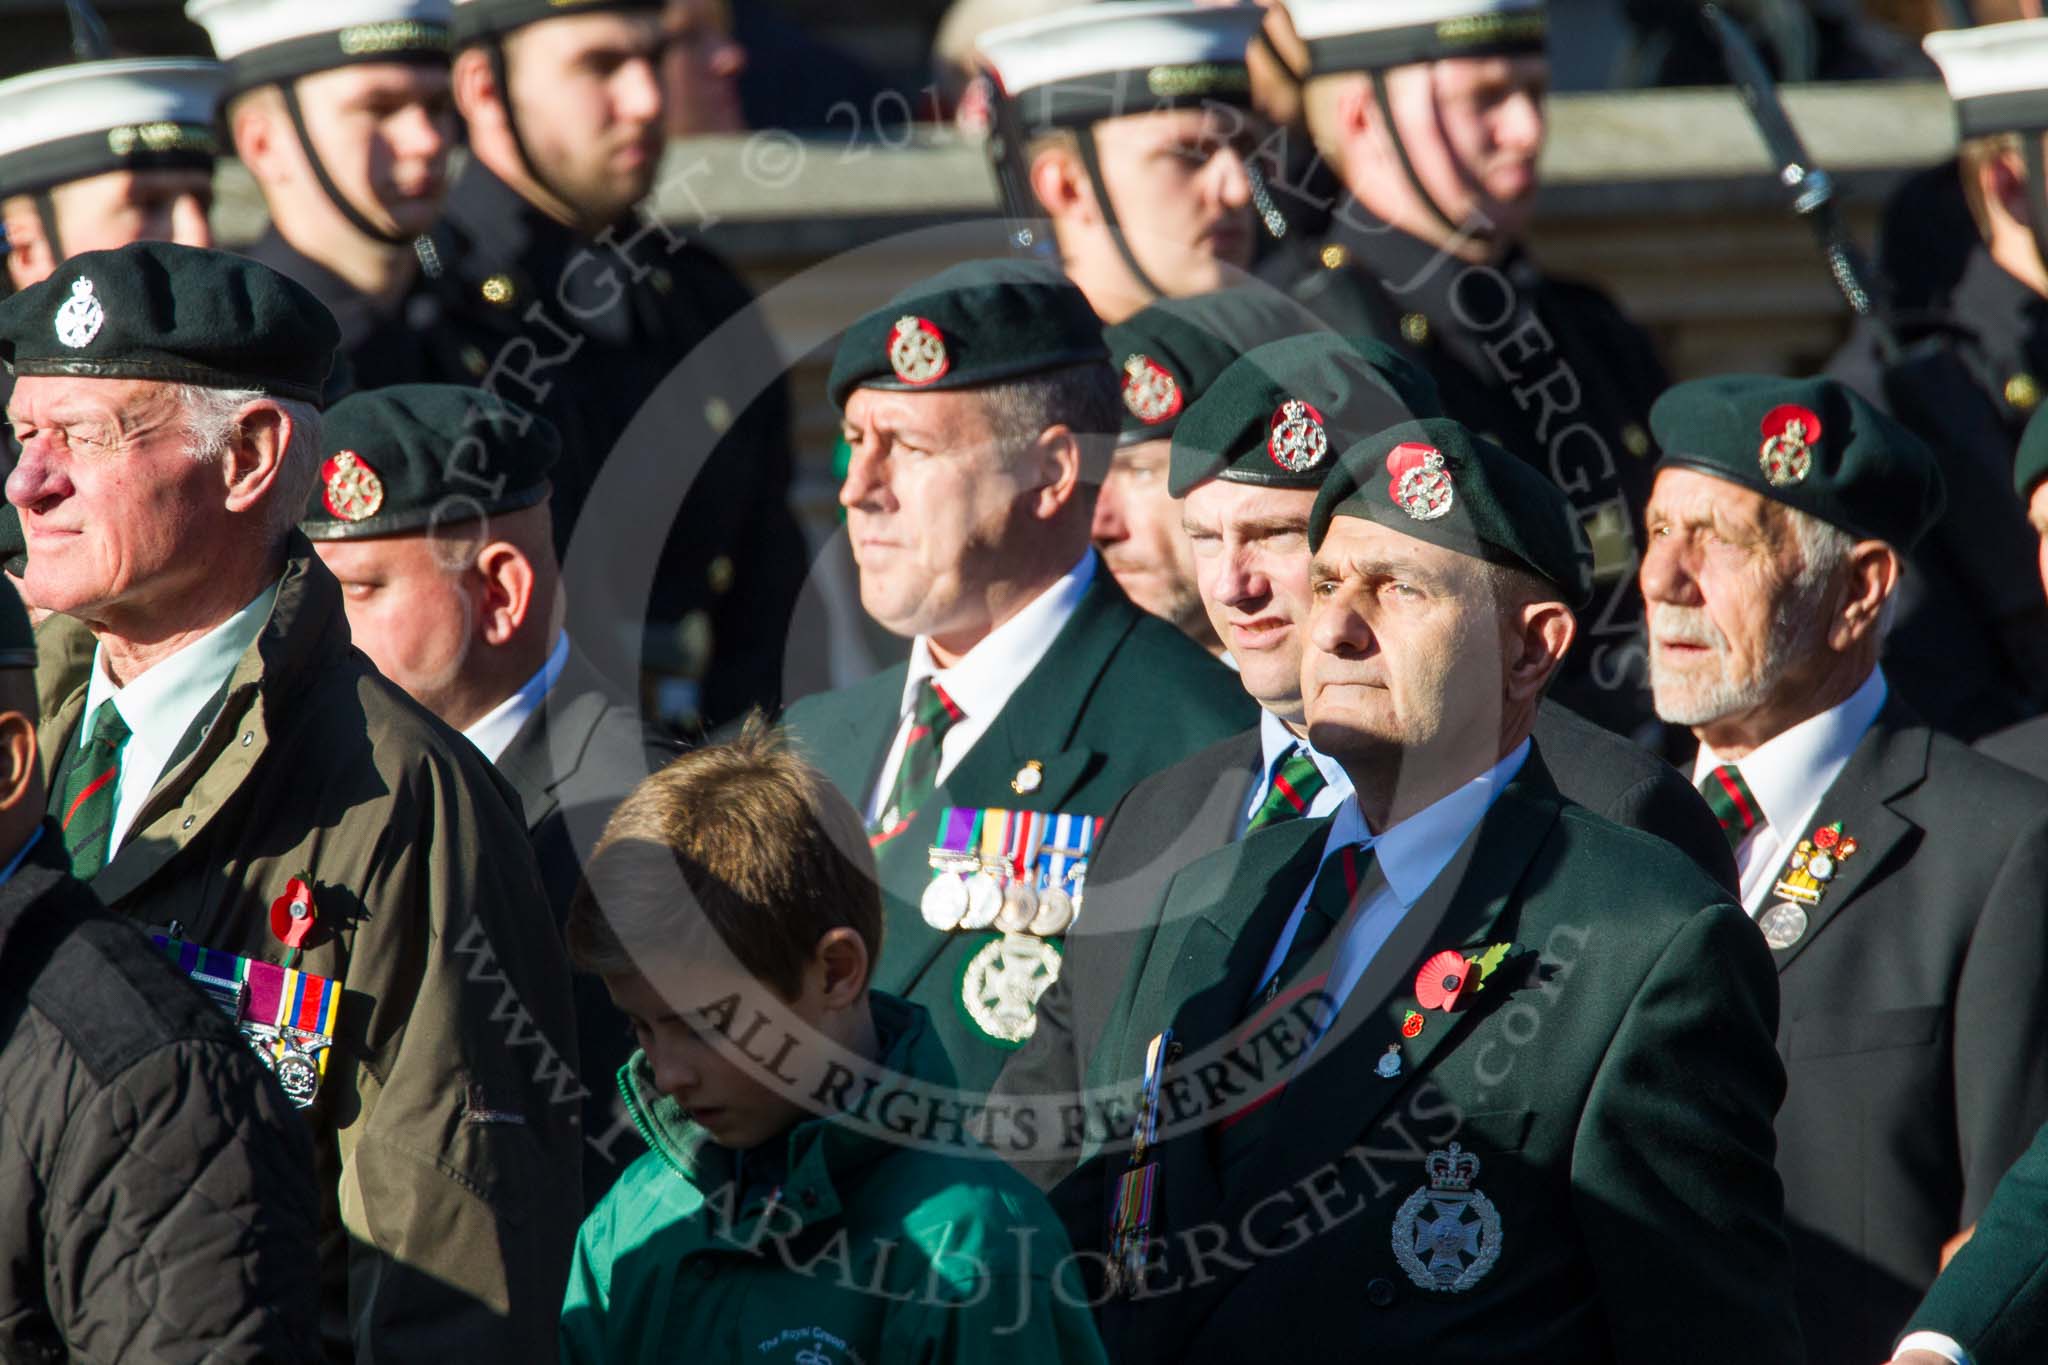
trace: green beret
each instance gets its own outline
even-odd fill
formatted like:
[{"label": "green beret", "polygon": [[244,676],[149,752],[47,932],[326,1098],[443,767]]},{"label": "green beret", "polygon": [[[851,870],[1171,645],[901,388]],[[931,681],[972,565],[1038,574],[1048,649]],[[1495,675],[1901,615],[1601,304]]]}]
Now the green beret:
[{"label": "green beret", "polygon": [[0,669],[34,669],[37,664],[37,648],[27,610],[13,585],[0,579]]},{"label": "green beret", "polygon": [[660,10],[666,0],[454,0],[454,40],[458,47],[500,37],[530,23],[557,17],[607,11]]},{"label": "green beret", "polygon": [[970,261],[913,286],[853,324],[841,338],[828,381],[828,396],[841,409],[854,389],[864,387],[906,392],[971,389],[1108,358],[1100,321],[1080,290],[1054,267],[1037,261],[1001,259]]},{"label": "green beret", "polygon": [[232,253],[150,241],[71,257],[46,279],[0,301],[0,359],[18,376],[74,376],[135,379],[230,389],[257,389],[278,398],[318,402],[340,340],[337,324],[325,306],[304,287],[262,264]]},{"label": "green beret", "polygon": [[19,577],[25,573],[27,561],[25,534],[18,509],[11,503],[0,501],[0,569]]},{"label": "green beret", "polygon": [[1434,382],[1408,359],[1383,344],[1324,331],[1270,343],[1243,354],[1183,414],[1174,433],[1169,476],[1170,495],[1180,497],[1208,478],[1276,487],[1319,489],[1337,453],[1361,438],[1412,418],[1439,415],[1441,409]]},{"label": "green beret", "polygon": [[1946,497],[1935,455],[1917,436],[1848,387],[1829,378],[1789,379],[1755,375],[1726,375],[1680,383],[1665,392],[1652,407],[1649,423],[1662,454],[1658,468],[1689,468],[1732,482],[1863,538],[1882,540],[1902,552],[1911,550],[1940,515]]},{"label": "green beret", "polygon": [[1104,329],[1111,362],[1120,368],[1125,411],[1118,444],[1124,445],[1171,436],[1187,406],[1200,399],[1218,377],[1243,355],[1264,344],[1296,336],[1328,331],[1321,321],[1287,296],[1265,288],[1241,288],[1157,301],[1124,321]]},{"label": "green beret", "polygon": [[1449,418],[1433,418],[1396,425],[1348,448],[1322,486],[1310,516],[1310,549],[1319,549],[1337,515],[1358,517],[1461,554],[1534,573],[1559,589],[1562,601],[1581,609],[1592,601],[1592,554],[1577,514],[1565,494],[1536,468]]},{"label": "green beret", "polygon": [[550,493],[549,472],[562,452],[558,432],[549,422],[483,390],[453,385],[411,384],[359,392],[337,402],[322,421],[323,464],[301,528],[314,541],[379,538],[456,524],[533,507]]},{"label": "green beret", "polygon": [[2014,468],[2014,488],[2023,503],[2030,501],[2037,485],[2048,477],[2048,424],[2044,424],[2043,417],[2048,415],[2047,407],[2028,421],[2016,453]]}]

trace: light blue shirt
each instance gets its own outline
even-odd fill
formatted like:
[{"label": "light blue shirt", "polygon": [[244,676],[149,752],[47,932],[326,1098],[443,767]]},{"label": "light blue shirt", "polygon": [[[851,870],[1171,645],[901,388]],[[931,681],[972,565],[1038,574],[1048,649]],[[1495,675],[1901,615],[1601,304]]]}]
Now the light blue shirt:
[{"label": "light blue shirt", "polygon": [[[1376,836],[1368,828],[1354,794],[1347,794],[1330,822],[1319,864],[1348,843],[1373,849],[1386,885],[1352,915],[1349,925],[1338,928],[1343,937],[1324,989],[1332,1000],[1332,1010],[1340,1010],[1361,976],[1408,910],[1424,895],[1470,837],[1507,784],[1519,773],[1532,748],[1526,739],[1496,765],[1419,812]],[[1306,911],[1315,881],[1305,888],[1260,978],[1260,988],[1279,970]]]},{"label": "light blue shirt", "polygon": [[542,706],[564,671],[569,657],[570,643],[566,632],[559,632],[551,652],[541,668],[514,693],[462,732],[494,765],[528,721]]},{"label": "light blue shirt", "polygon": [[1311,802],[1303,818],[1317,818],[1331,814],[1353,793],[1350,778],[1336,762],[1299,737],[1271,712],[1262,709],[1260,722],[1261,766],[1251,785],[1248,799],[1236,822],[1235,837],[1244,836],[1251,819],[1263,803],[1279,765],[1297,747],[1304,749],[1315,763],[1326,784]]},{"label": "light blue shirt", "polygon": [[101,704],[110,698],[132,734],[122,751],[108,849],[118,851],[143,805],[158,783],[180,741],[229,677],[268,621],[280,586],[275,582],[244,607],[203,636],[152,667],[124,687],[117,687],[106,671],[103,646],[96,648],[79,735],[81,748]]}]

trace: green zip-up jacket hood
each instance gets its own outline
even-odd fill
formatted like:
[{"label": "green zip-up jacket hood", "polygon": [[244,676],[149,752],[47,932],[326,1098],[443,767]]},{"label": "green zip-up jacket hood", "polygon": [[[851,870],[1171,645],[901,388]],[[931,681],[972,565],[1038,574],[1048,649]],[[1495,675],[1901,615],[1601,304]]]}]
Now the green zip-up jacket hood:
[{"label": "green zip-up jacket hood", "polygon": [[871,994],[883,1073],[901,1079],[905,1099],[891,1105],[886,1089],[859,1107],[874,1123],[840,1117],[807,1119],[782,1138],[785,1175],[772,1190],[740,1187],[741,1161],[654,1089],[645,1053],[636,1053],[620,1074],[620,1086],[650,1146],[582,1225],[563,1311],[560,1358],[567,1365],[743,1360],[771,1365],[880,1365],[884,1362],[1097,1362],[1105,1360],[1065,1236],[1041,1195],[972,1137],[942,1148],[913,1144],[884,1129],[950,1132],[924,1123],[938,1109],[960,1114],[944,1097],[954,1077],[924,1008],[876,992]]}]

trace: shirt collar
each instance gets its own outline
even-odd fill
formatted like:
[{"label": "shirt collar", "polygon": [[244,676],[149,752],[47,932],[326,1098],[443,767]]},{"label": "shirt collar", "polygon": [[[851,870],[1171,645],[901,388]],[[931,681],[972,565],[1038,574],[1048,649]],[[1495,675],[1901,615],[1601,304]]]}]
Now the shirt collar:
[{"label": "shirt collar", "polygon": [[1375,836],[1368,830],[1355,794],[1348,796],[1333,815],[1327,847],[1333,849],[1348,843],[1372,847],[1389,887],[1403,905],[1414,905],[1447,866],[1505,788],[1521,770],[1532,748],[1527,739],[1491,768],[1429,806]]},{"label": "shirt collar", "polygon": [[929,677],[940,685],[964,715],[971,718],[993,718],[1044,656],[1094,580],[1100,563],[1091,547],[1073,569],[974,646],[950,668],[940,669],[932,658],[927,636],[918,636],[913,642],[898,716],[910,713],[920,682]]},{"label": "shirt collar", "polygon": [[123,769],[159,773],[194,721],[233,672],[239,660],[261,633],[278,595],[281,580],[266,587],[251,602],[204,635],[158,663],[124,687],[116,686],[105,670],[104,645],[96,646],[83,716],[89,724],[103,702],[111,699],[132,734],[123,752]]},{"label": "shirt collar", "polygon": [[[1883,707],[1888,695],[1888,685],[1881,668],[1875,668],[1849,699],[1772,737],[1735,764],[1761,809],[1764,820],[1784,833],[1832,785]],[[1702,743],[1693,768],[1695,785],[1726,761]]]},{"label": "shirt collar", "polygon": [[1260,716],[1261,762],[1257,796],[1262,796],[1264,783],[1270,779],[1276,764],[1296,746],[1303,748],[1315,763],[1326,784],[1348,795],[1352,791],[1349,777],[1335,761],[1298,736],[1273,712],[1261,708]]},{"label": "shirt collar", "polygon": [[552,650],[540,669],[517,690],[485,715],[462,732],[494,765],[530,718],[539,710],[563,673],[569,656],[569,639],[565,631],[558,633]]}]

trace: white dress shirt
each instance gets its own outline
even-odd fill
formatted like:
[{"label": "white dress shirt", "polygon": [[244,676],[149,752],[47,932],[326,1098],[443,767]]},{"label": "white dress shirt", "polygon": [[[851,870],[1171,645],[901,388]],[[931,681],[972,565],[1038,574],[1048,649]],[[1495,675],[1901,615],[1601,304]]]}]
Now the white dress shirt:
[{"label": "white dress shirt", "polygon": [[1261,767],[1251,785],[1248,800],[1238,819],[1235,832],[1237,837],[1243,837],[1251,819],[1266,799],[1277,765],[1298,746],[1306,751],[1315,764],[1326,785],[1311,802],[1303,818],[1316,818],[1330,814],[1353,793],[1350,779],[1336,762],[1299,737],[1274,714],[1262,708],[1260,721]]},{"label": "white dress shirt", "polygon": [[[1760,912],[1794,844],[1811,834],[1821,798],[1840,774],[1885,703],[1888,686],[1880,667],[1845,701],[1778,734],[1735,764],[1760,810],[1762,820],[1737,847],[1736,854],[1744,909],[1753,917]],[[1694,781],[1699,786],[1713,769],[1727,762],[1703,743],[1695,760]]]},{"label": "white dress shirt", "polygon": [[[1344,935],[1324,988],[1339,1011],[1373,958],[1408,911],[1443,872],[1504,789],[1525,764],[1532,745],[1526,739],[1496,765],[1423,810],[1374,837],[1369,830],[1354,794],[1347,794],[1330,823],[1319,864],[1346,844],[1364,845],[1374,851],[1386,884],[1339,929]],[[1260,988],[1278,972],[1305,914],[1314,885],[1314,878],[1302,893],[1260,977]]]},{"label": "white dress shirt", "polygon": [[569,640],[566,632],[560,632],[543,666],[514,693],[462,732],[494,765],[531,717],[538,712],[564,671],[569,655]]},{"label": "white dress shirt", "polygon": [[1927,1351],[1942,1357],[1955,1365],[1973,1365],[1972,1359],[1960,1344],[1944,1334],[1926,1331],[1920,1331],[1909,1334],[1899,1342],[1895,1355],[1901,1355],[1910,1350]]},{"label": "white dress shirt", "polygon": [[77,742],[81,747],[101,704],[110,698],[132,733],[120,755],[108,848],[110,855],[121,847],[136,817],[160,779],[180,741],[234,671],[240,659],[267,624],[280,586],[274,583],[217,627],[152,667],[124,687],[117,687],[106,671],[103,645],[96,650]]},{"label": "white dress shirt", "polygon": [[914,639],[899,712],[899,727],[866,810],[870,822],[878,818],[894,787],[921,682],[930,677],[963,713],[942,736],[937,780],[942,784],[993,723],[1016,690],[1049,651],[1057,635],[1068,622],[1101,566],[1091,547],[1073,569],[973,647],[949,668],[941,669],[931,657],[928,636]]}]

